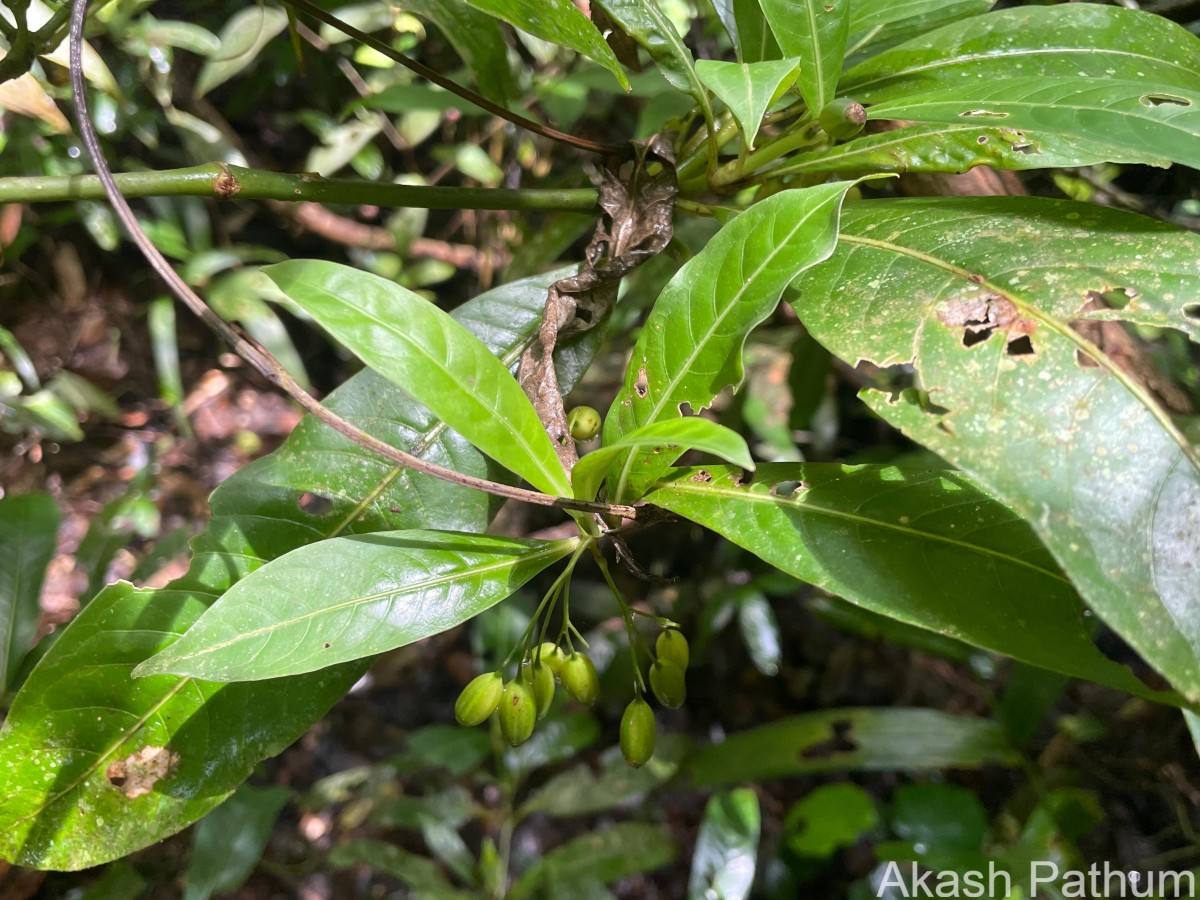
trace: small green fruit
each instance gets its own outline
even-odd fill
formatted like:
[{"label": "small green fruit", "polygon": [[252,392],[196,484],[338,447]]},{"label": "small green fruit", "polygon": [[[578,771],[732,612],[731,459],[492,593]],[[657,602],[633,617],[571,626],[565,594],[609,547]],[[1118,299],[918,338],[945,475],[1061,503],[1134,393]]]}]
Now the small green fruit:
[{"label": "small green fruit", "polygon": [[682,705],[686,698],[686,692],[684,672],[673,660],[661,658],[651,666],[649,678],[654,695],[662,705],[668,708],[676,708]]},{"label": "small green fruit", "polygon": [[503,678],[497,671],[476,676],[462,691],[455,704],[455,715],[458,722],[465,726],[475,726],[485,722],[498,707],[503,690]]},{"label": "small green fruit", "polygon": [[569,411],[567,418],[568,427],[573,438],[578,441],[585,441],[593,439],[601,428],[601,418],[597,410],[589,406],[578,406]]},{"label": "small green fruit", "polygon": [[688,666],[690,653],[687,639],[678,629],[670,628],[660,633],[656,642],[656,657],[660,660],[666,660],[675,663],[681,671],[685,671]]},{"label": "small green fruit", "polygon": [[504,686],[497,714],[503,736],[510,745],[517,746],[525,742],[533,732],[537,717],[536,701],[530,688],[520,679],[515,679]]},{"label": "small green fruit", "polygon": [[548,666],[556,678],[560,672],[562,664],[564,659],[564,655],[559,647],[555,644],[551,642],[543,642],[535,652],[533,658]]},{"label": "small green fruit", "polygon": [[620,745],[624,758],[629,765],[636,768],[641,766],[653,756],[655,741],[656,724],[653,712],[648,704],[640,697],[636,697],[627,707],[622,717],[620,728]]},{"label": "small green fruit", "polygon": [[540,661],[536,663],[526,663],[522,668],[522,676],[527,685],[531,688],[536,704],[538,720],[543,718],[549,710],[553,700],[555,689],[555,679],[553,671],[546,663]]},{"label": "small green fruit", "polygon": [[568,693],[578,701],[587,705],[595,704],[600,692],[599,679],[592,661],[586,656],[577,652],[568,655],[563,662],[559,674],[561,682]]},{"label": "small green fruit", "polygon": [[826,105],[821,111],[818,118],[821,128],[833,138],[841,140],[853,137],[862,130],[867,119],[866,111],[860,103],[850,98],[839,98]]}]

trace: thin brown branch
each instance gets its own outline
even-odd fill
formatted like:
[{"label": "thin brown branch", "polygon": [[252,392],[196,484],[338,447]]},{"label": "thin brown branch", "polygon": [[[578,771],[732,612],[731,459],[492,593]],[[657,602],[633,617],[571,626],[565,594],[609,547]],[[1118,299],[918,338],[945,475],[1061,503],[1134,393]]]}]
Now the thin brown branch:
[{"label": "thin brown branch", "polygon": [[70,75],[81,139],[117,216],[146,259],[176,297],[216,333],[269,382],[282,389],[309,413],[355,443],[402,467],[424,475],[510,499],[580,511],[636,518],[635,508],[556,497],[463,474],[402,451],[367,433],[339,416],[305,391],[269,352],[218,316],[184,281],[152,243],[119,190],[102,152],[89,112],[82,69],[83,32],[89,0],[73,0],[70,34]]}]

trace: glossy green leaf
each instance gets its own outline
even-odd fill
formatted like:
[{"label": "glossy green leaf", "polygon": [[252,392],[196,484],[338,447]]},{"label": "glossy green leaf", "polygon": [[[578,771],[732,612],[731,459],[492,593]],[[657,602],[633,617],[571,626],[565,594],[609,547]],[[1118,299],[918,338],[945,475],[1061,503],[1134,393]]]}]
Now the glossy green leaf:
[{"label": "glossy green leaf", "polygon": [[404,10],[432,22],[473,72],[478,89],[486,96],[505,104],[514,92],[514,80],[508,57],[508,47],[503,32],[494,18],[473,8],[460,0],[405,0]]},{"label": "glossy green leaf", "polygon": [[547,542],[486,537],[464,533],[412,530],[339,537],[300,547],[252,572],[223,594],[179,640],[135,669],[135,678],[167,673],[217,681],[255,680],[301,674],[400,647],[458,625],[510,595],[541,570],[574,549],[575,539]]},{"label": "glossy green leaf", "polygon": [[766,20],[758,0],[713,0],[713,4],[719,18],[733,42],[739,62],[748,63],[779,59],[782,55]]},{"label": "glossy green leaf", "polygon": [[[709,405],[723,388],[740,385],[743,375],[742,354],[747,334],[773,312],[786,285],[806,268],[828,257],[835,245],[839,210],[850,183],[844,182],[781,192],[759,203],[730,221],[674,276],[657,299],[635,347],[622,388],[610,407],[604,426],[604,442],[609,445],[640,426],[680,416],[683,403],[696,412]],[[610,497],[622,497],[614,489],[617,484],[647,485],[671,465],[660,457],[654,464],[636,464],[635,454],[625,454],[609,479]]]},{"label": "glossy green leaf", "polygon": [[731,735],[723,742],[700,749],[690,759],[685,769],[696,783],[707,786],[748,781],[760,781],[830,771],[933,771],[950,768],[978,768],[985,765],[1016,765],[1019,756],[1007,745],[1003,728],[998,723],[985,719],[958,717],[935,710],[903,708],[822,710],[780,720],[770,724]]},{"label": "glossy green leaf", "polygon": [[640,768],[635,769],[627,765],[618,747],[611,748],[601,756],[601,769],[594,774],[591,764],[583,763],[555,776],[532,793],[519,810],[520,818],[536,813],[560,817],[584,816],[619,807],[636,805],[648,794],[669,780],[677,771],[687,743],[680,736],[665,735],[657,742],[654,756]]},{"label": "glossy green leaf", "polygon": [[571,49],[590,58],[612,72],[623,88],[630,90],[629,82],[619,62],[594,24],[569,0],[465,0],[470,6],[504,21],[542,40]]},{"label": "glossy green leaf", "polygon": [[717,467],[683,470],[646,496],[649,501],[705,526],[791,575],[883,615],[1037,665],[1145,695],[1151,692],[1124,667],[1108,660],[1094,645],[1078,596],[1024,521],[956,473],[877,466],[846,467],[832,464],[773,464],[761,466],[752,480],[742,483],[740,473]]},{"label": "glossy green leaf", "polygon": [[799,58],[798,89],[805,103],[814,115],[838,95],[837,88],[848,38],[852,0],[761,0],[762,9],[784,55]]},{"label": "glossy green leaf", "polygon": [[[617,459],[628,459],[631,468],[639,463],[650,464],[655,455],[663,455],[668,465],[688,450],[700,450],[752,471],[755,466],[744,438],[729,428],[698,416],[677,419],[667,419],[638,428],[607,445],[582,457],[571,472],[577,498],[593,499]],[[616,495],[625,494],[625,481],[617,480]],[[643,457],[630,452],[641,448],[652,448]]]},{"label": "glossy green leaf", "polygon": [[692,55],[673,25],[663,12],[657,0],[594,0],[608,16],[649,53],[663,76],[676,89],[690,94],[695,98],[707,122],[713,122],[712,109],[708,94],[696,73]]},{"label": "glossy green leaf", "polygon": [[1193,701],[1200,698],[1200,456],[1144,386],[1103,352],[1102,320],[1175,328],[1200,339],[1194,301],[1200,293],[1200,237],[1171,225],[1093,205],[1025,198],[957,200],[886,201],[848,210],[835,257],[800,279],[796,309],[813,335],[843,359],[914,365],[925,394],[866,392],[863,397],[879,415],[962,469],[1028,520],[1093,610]]},{"label": "glossy green leaf", "polygon": [[766,596],[756,589],[752,588],[740,598],[738,609],[738,623],[742,638],[754,666],[761,674],[771,677],[778,673],[782,660],[782,643],[778,621]]},{"label": "glossy green leaf", "polygon": [[1200,70],[1200,41],[1182,27],[1160,16],[1099,4],[1073,3],[1048,6],[1025,6],[991,12],[983,16],[947,25],[895,48],[851,69],[843,76],[842,89],[865,103],[876,103],[948,89],[969,90],[969,86],[987,87],[1010,79],[1039,78],[1090,78],[1100,82],[1108,80],[1142,81],[1148,90],[1157,85],[1194,89]]},{"label": "glossy green leaf", "polygon": [[701,81],[721,100],[727,105],[737,121],[747,146],[752,149],[765,113],[794,83],[799,71],[796,59],[747,63],[736,63],[712,60],[699,60],[696,64],[696,72]]},{"label": "glossy green leaf", "polygon": [[286,28],[288,14],[281,8],[262,5],[251,5],[232,13],[219,35],[220,47],[209,56],[196,79],[194,97],[200,98],[255,63],[262,49]]},{"label": "glossy green leaf", "polygon": [[[1091,133],[1085,136],[1049,132],[1044,129],[1029,133],[997,124],[954,123],[911,125],[880,133],[866,134],[845,143],[791,156],[785,164],[771,171],[773,175],[830,175],[850,177],[872,173],[944,172],[962,173],[980,164],[1004,171],[1090,165],[1122,157],[1124,150],[1107,142],[1103,135]],[[1138,157],[1148,164],[1167,166],[1170,159],[1142,153]]]},{"label": "glossy green leaf", "polygon": [[534,894],[540,885],[548,896],[561,896],[560,892],[581,881],[598,881],[606,885],[629,875],[653,870],[672,862],[677,852],[674,840],[659,827],[641,823],[620,823],[580,837],[549,852],[524,873],[508,894],[509,900],[520,900]]},{"label": "glossy green leaf", "polygon": [[869,111],[870,119],[894,119],[949,124],[971,121],[1001,122],[1036,139],[1043,134],[1051,141],[1067,141],[1081,146],[1083,160],[1104,156],[1109,161],[1161,165],[1164,159],[1200,168],[1200,74],[1191,90],[1152,82],[1105,80],[1090,76],[1069,78],[1028,77],[920,94],[872,106]]},{"label": "glossy green leaf", "polygon": [[23,659],[31,647],[40,614],[40,596],[46,569],[55,552],[60,516],[56,503],[49,495],[40,492],[22,495],[11,495],[0,499],[0,696],[4,695],[8,685],[12,684]]},{"label": "glossy green leaf", "polygon": [[478,338],[428,301],[387,279],[339,264],[312,260],[286,262],[263,269],[287,296],[368,365],[396,384],[489,456],[547,493],[563,496],[570,494],[570,481],[533,406],[506,368]]},{"label": "glossy green leaf", "polygon": [[206,900],[214,894],[237,891],[249,876],[261,857],[280,811],[292,794],[291,790],[279,786],[260,788],[243,785],[227,800],[206,816],[196,827],[183,900]]},{"label": "glossy green leaf", "polygon": [[738,788],[726,793],[713,795],[707,803],[693,855],[687,897],[691,900],[709,900],[715,896],[725,900],[744,900],[748,897],[754,880],[761,823],[758,797],[753,789]]},{"label": "glossy green leaf", "polygon": [[987,12],[996,0],[854,0],[851,4],[848,42],[846,52],[846,65],[850,66],[903,42],[931,31],[938,27]]},{"label": "glossy green leaf", "polygon": [[[110,586],[70,623],[21,688],[0,734],[0,856],[26,866],[67,870],[95,866],[155,842],[195,821],[226,798],[262,759],[283,751],[359,678],[366,665],[356,663],[293,678],[226,684],[163,676],[132,680],[131,670],[182,634],[219,595],[245,574],[299,546],[339,535],[421,527],[482,531],[497,506],[487,495],[402,471],[307,417],[279,450],[238,471],[211,496],[211,523],[192,543],[193,559],[187,576],[162,590],[133,590],[127,585]],[[499,476],[480,453],[382,377],[366,369],[325,399],[328,406],[383,439],[476,476]],[[537,329],[549,284],[567,274],[561,270],[498,288],[455,309],[455,317],[498,353],[506,366],[515,366]],[[106,778],[107,767],[146,748],[165,747],[179,757],[174,772],[161,789],[131,798]],[[595,334],[563,342],[556,352],[562,388],[571,389],[598,344]],[[84,681],[77,676],[84,664],[92,675]]]}]

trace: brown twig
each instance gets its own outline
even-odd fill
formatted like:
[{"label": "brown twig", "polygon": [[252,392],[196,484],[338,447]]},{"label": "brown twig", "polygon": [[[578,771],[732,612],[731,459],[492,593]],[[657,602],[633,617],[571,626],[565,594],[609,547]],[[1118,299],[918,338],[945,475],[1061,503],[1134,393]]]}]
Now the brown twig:
[{"label": "brown twig", "polygon": [[216,333],[269,382],[282,389],[309,413],[350,440],[398,465],[424,475],[510,499],[580,511],[636,518],[636,508],[556,497],[463,474],[409,454],[365,432],[336,414],[305,391],[269,352],[218,316],[183,280],[153,244],[138,222],[131,208],[118,189],[100,147],[88,109],[82,66],[83,31],[89,0],[73,0],[70,34],[70,77],[81,139],[117,216],[146,259],[176,297]]}]

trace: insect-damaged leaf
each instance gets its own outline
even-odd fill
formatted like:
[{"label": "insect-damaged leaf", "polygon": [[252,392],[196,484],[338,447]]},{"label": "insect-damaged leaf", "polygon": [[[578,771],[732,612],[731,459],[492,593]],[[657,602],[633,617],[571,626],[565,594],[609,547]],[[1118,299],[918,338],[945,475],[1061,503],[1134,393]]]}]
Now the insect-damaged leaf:
[{"label": "insect-damaged leaf", "polygon": [[[307,417],[280,449],[242,469],[213,494],[211,523],[192,543],[193,561],[186,577],[161,590],[134,590],[123,584],[107,587],[64,631],[20,689],[0,734],[0,856],[26,866],[69,870],[95,866],[153,843],[193,822],[227,797],[263,759],[281,752],[354,683],[366,666],[355,662],[303,676],[229,684],[166,676],[132,680],[131,670],[185,631],[220,594],[245,574],[299,546],[338,535],[423,527],[482,532],[496,506],[483,494],[396,468]],[[328,397],[327,406],[381,438],[472,475],[498,477],[501,473],[463,439],[375,372],[364,370]],[[513,367],[537,328],[548,284],[565,274],[561,271],[504,285],[457,308],[453,315]],[[106,777],[110,764],[138,755],[146,747],[165,749],[179,757],[171,774],[148,793],[132,799]],[[559,343],[560,381],[572,387],[597,347],[591,334]],[[80,666],[87,666],[88,679],[79,679]]]},{"label": "insect-damaged leaf", "polygon": [[[806,268],[827,257],[835,243],[838,215],[849,181],[804,189],[784,191],[760,202],[725,225],[700,252],[678,271],[657,299],[635,347],[623,387],[612,404],[603,428],[606,445],[641,426],[681,415],[680,405],[687,403],[695,412],[709,405],[722,388],[742,382],[742,351],[747,334],[774,310],[785,286]],[[625,484],[624,496],[635,496],[672,464],[661,455],[648,459],[626,452],[609,475],[610,496],[617,498],[616,485]]]},{"label": "insect-damaged leaf", "polygon": [[134,677],[170,673],[217,681],[245,681],[299,674],[400,647],[457,625],[504,599],[541,570],[573,549],[574,540],[551,542],[517,540],[451,532],[412,530],[333,538],[299,548],[263,566],[226,591],[179,640],[139,666]]},{"label": "insect-damaged leaf", "polygon": [[1078,595],[1025,522],[953,471],[919,471],[887,466],[844,466],[828,464],[767,464],[743,484],[740,472],[723,467],[681,470],[649,494],[647,500],[709,528],[789,574],[882,615],[1037,665],[1146,696],[1153,694],[1126,668],[1107,659],[1096,647]]},{"label": "insect-damaged leaf", "polygon": [[1156,399],[1174,393],[1156,373],[1132,365],[1120,353],[1123,321],[1174,328],[1200,338],[1195,298],[1200,294],[1200,237],[1163,223],[1091,205],[1023,198],[864,202],[846,210],[837,252],[799,280],[795,307],[812,334],[842,359],[914,364],[922,389],[891,397],[879,391],[864,391],[864,399],[880,415],[972,476],[1028,520],[1093,610],[1194,702],[1200,693],[1200,457]]}]

